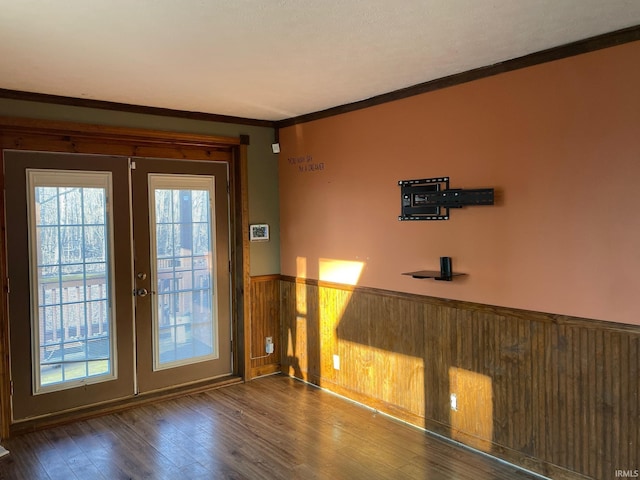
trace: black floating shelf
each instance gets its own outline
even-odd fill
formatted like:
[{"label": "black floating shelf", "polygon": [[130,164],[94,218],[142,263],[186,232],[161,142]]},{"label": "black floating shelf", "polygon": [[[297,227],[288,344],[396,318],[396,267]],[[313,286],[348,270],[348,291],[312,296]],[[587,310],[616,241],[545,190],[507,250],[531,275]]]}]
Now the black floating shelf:
[{"label": "black floating shelf", "polygon": [[433,279],[441,281],[451,281],[454,277],[468,275],[464,273],[458,273],[454,272],[447,276],[442,275],[441,271],[434,271],[422,270],[424,271],[406,272],[401,275],[407,275],[413,278],[422,279],[434,278]]}]

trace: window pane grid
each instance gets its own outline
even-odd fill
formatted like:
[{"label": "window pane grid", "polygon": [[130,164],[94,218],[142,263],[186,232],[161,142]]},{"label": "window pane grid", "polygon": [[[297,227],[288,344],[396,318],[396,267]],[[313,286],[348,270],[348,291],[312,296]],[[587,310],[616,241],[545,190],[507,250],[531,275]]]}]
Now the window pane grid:
[{"label": "window pane grid", "polygon": [[[37,322],[36,327],[39,345],[38,363],[40,388],[112,374],[109,298],[106,189],[83,186],[66,187],[33,185],[34,209],[33,221],[37,243],[35,254],[37,278]],[[45,179],[34,183],[46,183]]]},{"label": "window pane grid", "polygon": [[210,192],[207,190],[154,188],[152,192],[155,200],[155,212],[154,225],[156,253],[156,281],[157,291],[156,318],[157,344],[156,363],[165,366],[174,363],[197,361],[201,357],[210,357],[214,352],[212,265],[211,260],[212,243],[211,230]]}]

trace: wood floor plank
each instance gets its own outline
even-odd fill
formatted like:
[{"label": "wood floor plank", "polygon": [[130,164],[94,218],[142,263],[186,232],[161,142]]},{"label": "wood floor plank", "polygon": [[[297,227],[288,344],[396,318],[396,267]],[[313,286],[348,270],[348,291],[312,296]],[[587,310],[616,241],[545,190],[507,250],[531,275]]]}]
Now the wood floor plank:
[{"label": "wood floor plank", "polygon": [[[11,440],[12,447],[10,451],[16,449],[22,454],[18,455],[11,454],[0,459],[0,480],[10,480],[14,478],[27,478],[31,480],[51,480],[51,478],[41,464],[36,455],[36,449],[31,446],[28,438],[22,437]],[[8,442],[2,442],[7,446]]]},{"label": "wood floor plank", "polygon": [[0,479],[29,480],[110,479],[264,479],[268,480],[303,479],[425,479],[494,480],[533,479],[538,477],[364,408],[339,397],[281,375],[274,375],[247,383],[195,394],[39,432],[23,434],[5,442],[11,454],[0,461]]}]

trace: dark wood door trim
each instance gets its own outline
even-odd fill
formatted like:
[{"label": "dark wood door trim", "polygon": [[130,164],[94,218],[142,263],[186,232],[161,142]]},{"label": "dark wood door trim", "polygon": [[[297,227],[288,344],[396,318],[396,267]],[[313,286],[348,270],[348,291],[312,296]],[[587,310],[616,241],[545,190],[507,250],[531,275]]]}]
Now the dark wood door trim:
[{"label": "dark wood door trim", "polygon": [[[245,292],[249,284],[248,198],[247,171],[247,148],[239,137],[212,136],[171,132],[20,118],[0,117],[0,150],[22,150],[171,158],[178,159],[228,161],[230,165],[230,189],[233,206],[231,210],[233,234],[234,258],[232,265],[234,282],[233,295],[233,304],[239,307],[234,309],[234,323],[235,351],[234,374],[246,378],[249,371],[245,358],[247,336],[244,332],[248,323],[244,318],[244,312],[248,312],[249,299]],[[0,198],[0,227],[4,233],[0,237],[0,284],[2,290],[0,304],[0,438],[9,437],[11,421],[11,398],[9,334],[7,303],[8,282],[7,277],[5,200],[3,194]],[[0,187],[4,190],[4,174],[0,174]]]},{"label": "dark wood door trim", "polygon": [[250,341],[251,304],[250,291],[249,234],[248,195],[248,165],[247,144],[242,144],[235,151],[235,165],[231,176],[236,180],[235,187],[233,181],[231,195],[232,209],[235,213],[232,217],[236,220],[232,225],[233,242],[235,246],[232,250],[233,273],[232,278],[232,289],[234,293],[232,301],[232,309],[235,315],[236,325],[234,329],[234,340],[237,345],[243,347],[234,349],[235,354],[234,364],[245,380],[251,380]]}]

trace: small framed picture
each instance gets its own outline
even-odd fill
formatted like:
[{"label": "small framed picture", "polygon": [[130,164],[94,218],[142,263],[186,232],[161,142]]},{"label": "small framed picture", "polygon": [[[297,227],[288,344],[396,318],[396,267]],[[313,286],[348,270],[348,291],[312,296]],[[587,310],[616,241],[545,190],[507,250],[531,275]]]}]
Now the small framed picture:
[{"label": "small framed picture", "polygon": [[269,241],[269,224],[254,224],[250,226],[250,241]]}]

